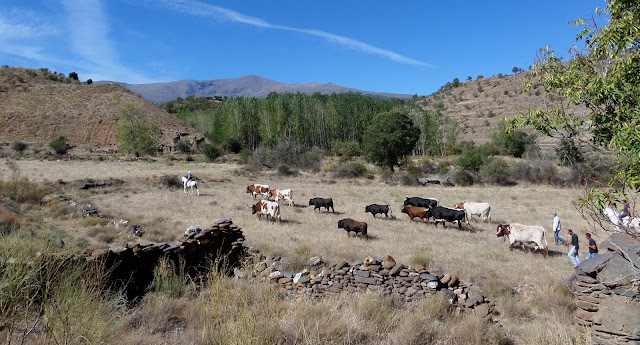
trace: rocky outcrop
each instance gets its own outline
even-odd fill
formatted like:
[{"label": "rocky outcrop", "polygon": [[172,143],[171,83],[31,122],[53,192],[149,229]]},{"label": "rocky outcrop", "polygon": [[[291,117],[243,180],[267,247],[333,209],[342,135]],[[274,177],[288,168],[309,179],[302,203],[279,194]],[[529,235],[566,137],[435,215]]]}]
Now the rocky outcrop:
[{"label": "rocky outcrop", "polygon": [[[460,312],[470,312],[488,316],[492,313],[495,305],[473,284],[460,281],[457,276],[444,273],[438,269],[428,270],[421,265],[405,265],[397,262],[390,256],[386,256],[383,260],[368,258],[361,261],[351,263],[345,262],[329,264],[325,267],[321,267],[317,264],[297,273],[280,271],[278,260],[265,259],[257,261],[252,272],[254,276],[263,278],[277,285],[285,295],[292,296],[299,294],[306,294],[314,298],[323,298],[328,294],[347,292],[379,291],[384,295],[394,294],[408,302],[440,293],[447,295],[453,307]],[[322,259],[314,257],[308,262],[321,263]]]},{"label": "rocky outcrop", "polygon": [[593,258],[583,261],[576,270],[576,275],[573,287],[577,308],[575,316],[580,330],[591,329],[594,344],[640,344],[640,243],[624,233],[616,233],[600,245],[601,254]]}]

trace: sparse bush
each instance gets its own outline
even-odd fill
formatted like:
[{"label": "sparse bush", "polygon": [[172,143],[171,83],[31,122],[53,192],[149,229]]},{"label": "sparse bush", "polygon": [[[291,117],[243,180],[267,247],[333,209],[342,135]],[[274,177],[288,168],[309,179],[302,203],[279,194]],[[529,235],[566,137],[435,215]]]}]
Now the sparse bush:
[{"label": "sparse bush", "polygon": [[15,151],[19,153],[21,153],[26,150],[28,146],[26,143],[19,141],[15,141],[11,144],[11,148]]},{"label": "sparse bush", "polygon": [[331,151],[330,149],[331,154],[345,158],[349,158],[361,155],[361,150],[359,142],[345,142],[338,140],[334,140],[331,145]]},{"label": "sparse bush", "polygon": [[159,184],[165,187],[172,188],[179,187],[183,187],[183,185],[177,175],[161,175],[159,179]]},{"label": "sparse bush", "polygon": [[15,176],[7,181],[0,181],[0,196],[9,198],[15,202],[20,203],[40,204],[45,195],[50,194],[51,189],[30,181],[25,177],[20,178],[20,177]]},{"label": "sparse bush", "polygon": [[91,227],[99,225],[105,225],[110,222],[109,221],[109,220],[105,218],[101,218],[87,217],[82,220],[81,225],[85,227]]},{"label": "sparse bush", "polygon": [[194,162],[194,158],[190,155],[187,155],[185,158],[185,162]]},{"label": "sparse bush", "polygon": [[572,139],[568,138],[562,138],[557,148],[556,149],[556,153],[561,165],[565,166],[574,165],[572,164],[580,163],[584,161],[584,157],[581,152],[577,147]]},{"label": "sparse bush", "polygon": [[297,170],[293,170],[286,165],[282,164],[283,165],[278,166],[278,174],[282,176],[296,176],[298,175],[298,171]]},{"label": "sparse bush", "polygon": [[482,166],[480,170],[480,175],[483,182],[486,183],[502,185],[502,186],[511,184],[509,166],[507,162],[501,158],[495,158],[495,156],[492,160]]},{"label": "sparse bush", "polygon": [[356,178],[364,176],[367,171],[366,165],[362,162],[358,161],[348,161],[344,162],[340,162],[333,175],[338,178]]},{"label": "sparse bush", "polygon": [[464,170],[459,170],[461,171],[456,172],[454,176],[454,183],[459,186],[468,186],[473,185],[474,181],[474,179],[472,175],[468,172]]},{"label": "sparse bush", "polygon": [[183,153],[190,153],[191,151],[191,144],[188,140],[184,139],[180,140],[175,144],[175,146],[176,150]]},{"label": "sparse bush", "polygon": [[176,267],[174,263],[168,259],[163,257],[158,263],[154,270],[154,280],[153,282],[155,291],[160,294],[172,298],[177,298],[181,296],[184,291],[185,283],[184,265],[183,264]]},{"label": "sparse bush", "polygon": [[73,147],[67,142],[67,138],[63,136],[61,136],[56,139],[52,141],[49,143],[49,147],[54,150],[55,153],[61,155],[65,154]]},{"label": "sparse bush", "polygon": [[412,256],[410,260],[412,264],[416,264],[421,265],[425,267],[429,267],[433,262],[433,258],[430,256],[420,253],[421,254],[416,254]]},{"label": "sparse bush", "polygon": [[225,144],[225,150],[228,152],[235,153],[239,153],[243,148],[242,140],[236,137],[230,137],[226,139]]},{"label": "sparse bush", "polygon": [[203,153],[208,161],[212,163],[216,159],[222,155],[222,151],[218,146],[214,145],[206,144],[202,144],[201,146],[200,144],[200,149]]}]

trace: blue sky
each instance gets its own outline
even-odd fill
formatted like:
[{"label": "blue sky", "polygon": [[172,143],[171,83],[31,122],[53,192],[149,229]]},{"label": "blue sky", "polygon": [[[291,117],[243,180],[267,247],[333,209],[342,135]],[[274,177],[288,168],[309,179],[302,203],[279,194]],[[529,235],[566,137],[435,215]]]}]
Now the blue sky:
[{"label": "blue sky", "polygon": [[0,64],[33,68],[46,67],[66,74],[75,70],[81,79],[108,80],[132,83],[164,82],[186,79],[220,79],[256,75],[286,83],[331,82],[342,86],[371,91],[428,95],[455,78],[465,81],[468,76],[510,74],[513,67],[527,68],[533,65],[538,49],[549,45],[562,57],[575,42],[574,37],[579,29],[568,24],[572,19],[593,17],[596,7],[606,7],[605,0],[473,1],[407,1],[394,3],[378,1],[323,1],[105,0],[0,0]]}]

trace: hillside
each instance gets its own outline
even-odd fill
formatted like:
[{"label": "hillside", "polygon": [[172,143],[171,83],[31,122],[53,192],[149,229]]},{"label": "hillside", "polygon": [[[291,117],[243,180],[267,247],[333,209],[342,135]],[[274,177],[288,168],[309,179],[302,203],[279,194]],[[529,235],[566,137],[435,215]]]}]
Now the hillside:
[{"label": "hillside", "polygon": [[205,80],[185,80],[162,83],[140,84],[122,84],[132,91],[141,95],[146,99],[157,104],[174,100],[179,97],[185,98],[191,95],[203,96],[252,97],[265,98],[270,92],[283,93],[296,93],[311,94],[318,93],[327,94],[351,92],[375,96],[383,98],[391,98],[410,99],[410,95],[365,91],[344,87],[330,83],[323,84],[319,83],[291,84],[282,83],[257,76],[245,76],[240,78]]},{"label": "hillside", "polygon": [[[530,72],[524,72],[514,75],[502,75],[463,82],[457,87],[435,93],[420,99],[419,103],[425,109],[435,110],[440,109],[442,114],[455,120],[458,126],[458,141],[471,140],[479,144],[489,141],[488,134],[505,117],[511,119],[534,108],[543,108],[556,103],[559,98],[553,95],[546,94],[542,85],[534,84],[533,89],[521,95],[523,84],[530,79]],[[541,146],[553,146],[556,141],[549,138],[540,138]],[[573,106],[573,110],[586,116],[587,112],[586,108]]]},{"label": "hillside", "polygon": [[95,85],[89,85],[72,80],[60,74],[54,74],[45,69],[30,69],[2,67],[0,71],[0,120],[3,124],[0,128],[0,142],[8,143],[18,140],[30,143],[47,143],[61,136],[65,136],[72,145],[88,148],[108,149],[117,147],[118,143],[116,129],[116,123],[120,117],[116,108],[122,100],[141,104],[143,108],[143,120],[158,126],[162,132],[162,142],[168,151],[173,144],[173,140],[179,132],[186,139],[202,138],[201,134],[183,122],[116,83]]}]

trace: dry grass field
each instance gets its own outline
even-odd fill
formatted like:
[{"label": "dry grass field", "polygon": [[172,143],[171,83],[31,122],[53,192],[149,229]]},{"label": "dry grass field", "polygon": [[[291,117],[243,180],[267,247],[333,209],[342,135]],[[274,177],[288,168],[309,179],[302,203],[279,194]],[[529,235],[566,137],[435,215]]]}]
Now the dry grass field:
[{"label": "dry grass field", "polygon": [[[578,336],[572,324],[573,300],[567,286],[574,269],[566,255],[567,247],[554,244],[551,227],[554,210],[562,218],[564,238],[568,228],[574,228],[583,243],[586,223],[575,210],[573,204],[582,191],[575,189],[561,189],[540,185],[505,187],[449,187],[439,186],[417,187],[381,184],[378,180],[336,180],[326,173],[309,174],[303,173],[296,177],[283,177],[270,173],[252,176],[234,163],[211,163],[158,160],[154,162],[91,161],[49,161],[27,160],[9,161],[0,159],[0,178],[6,180],[15,170],[35,182],[47,182],[59,186],[68,198],[96,206],[98,212],[115,220],[126,219],[141,225],[146,232],[141,241],[170,241],[182,234],[189,226],[194,225],[204,228],[218,218],[229,217],[244,230],[247,245],[260,249],[264,254],[284,256],[289,261],[291,270],[300,269],[308,258],[318,254],[327,262],[362,260],[369,256],[379,258],[390,255],[403,264],[419,263],[458,275],[461,279],[481,286],[496,303],[499,314],[494,317],[501,323],[504,336],[518,344],[566,343],[581,343],[587,340]],[[489,202],[492,206],[492,223],[483,225],[476,216],[461,232],[453,223],[444,228],[411,221],[399,211],[405,196],[436,197],[444,207],[465,201]],[[546,258],[516,249],[510,253],[507,243],[495,235],[497,224],[513,222],[545,226],[551,254]],[[246,186],[254,183],[268,184],[272,187],[292,188],[296,207],[281,206],[282,223],[260,220],[248,208],[255,201],[246,191]],[[64,223],[66,232],[65,241],[84,238],[83,246],[97,247],[132,239],[96,235],[113,228],[100,229],[104,224]],[[180,188],[168,188],[157,181],[164,175],[182,176],[191,170],[200,184],[200,197],[185,195]],[[344,217],[368,222],[369,240],[347,235],[336,223]],[[336,213],[315,212],[307,203],[313,197],[333,197]],[[125,183],[112,187],[80,190],[78,182],[89,180],[121,179]],[[391,219],[364,213],[365,206],[372,203],[389,204],[394,212]],[[602,241],[601,234],[593,234],[596,241]],[[586,256],[583,245],[580,256]]]}]

